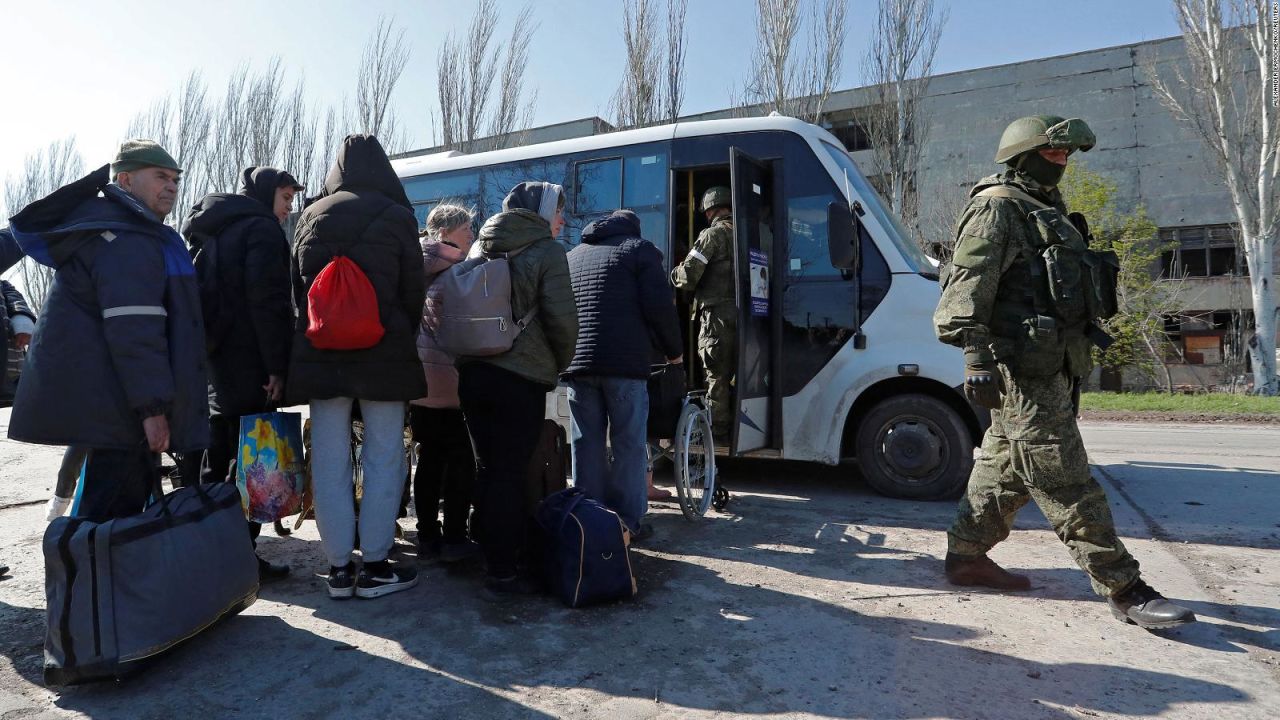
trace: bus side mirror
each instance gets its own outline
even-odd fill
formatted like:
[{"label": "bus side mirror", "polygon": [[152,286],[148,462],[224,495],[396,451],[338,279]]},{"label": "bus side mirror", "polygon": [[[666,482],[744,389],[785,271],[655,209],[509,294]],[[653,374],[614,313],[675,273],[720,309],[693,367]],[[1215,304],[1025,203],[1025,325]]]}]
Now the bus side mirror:
[{"label": "bus side mirror", "polygon": [[857,258],[859,250],[860,223],[854,218],[848,203],[836,201],[828,205],[828,241],[831,264],[836,269],[853,271],[857,266]]}]

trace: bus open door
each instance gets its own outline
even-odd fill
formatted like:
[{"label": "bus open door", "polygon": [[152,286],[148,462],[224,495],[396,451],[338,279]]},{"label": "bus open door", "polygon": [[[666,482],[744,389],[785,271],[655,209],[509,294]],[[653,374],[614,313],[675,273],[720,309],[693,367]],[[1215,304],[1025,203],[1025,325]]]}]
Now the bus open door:
[{"label": "bus open door", "polygon": [[769,224],[772,220],[771,173],[769,166],[736,148],[732,148],[730,169],[735,241],[735,269],[738,315],[738,359],[734,397],[736,422],[732,424],[731,451],[736,454],[775,447],[775,400],[773,391],[775,339],[772,305],[774,298],[774,233]]}]

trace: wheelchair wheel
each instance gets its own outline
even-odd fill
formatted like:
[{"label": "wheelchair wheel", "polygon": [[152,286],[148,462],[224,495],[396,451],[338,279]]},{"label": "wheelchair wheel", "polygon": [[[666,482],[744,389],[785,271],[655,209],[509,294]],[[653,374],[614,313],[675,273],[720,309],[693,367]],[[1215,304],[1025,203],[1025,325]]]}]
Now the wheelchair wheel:
[{"label": "wheelchair wheel", "polygon": [[683,409],[677,425],[673,459],[679,501],[682,512],[688,519],[695,520],[704,516],[711,504],[715,494],[715,458],[711,427],[707,413],[694,403],[687,403]]}]

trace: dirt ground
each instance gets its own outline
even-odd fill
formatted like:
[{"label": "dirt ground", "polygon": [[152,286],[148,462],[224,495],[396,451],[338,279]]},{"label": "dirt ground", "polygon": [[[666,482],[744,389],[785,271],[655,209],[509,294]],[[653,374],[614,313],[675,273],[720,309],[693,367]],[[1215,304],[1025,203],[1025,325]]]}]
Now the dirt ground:
[{"label": "dirt ground", "polygon": [[1118,527],[1154,585],[1195,608],[1201,624],[1159,635],[1115,622],[1034,507],[1022,512],[1012,537],[992,553],[997,561],[1031,575],[1036,589],[1020,595],[957,591],[939,578],[953,502],[905,502],[874,496],[849,469],[761,462],[724,464],[721,475],[734,496],[726,511],[691,523],[670,506],[654,507],[655,538],[634,552],[641,593],[631,601],[582,610],[569,610],[548,597],[510,608],[490,606],[478,599],[479,571],[425,567],[420,587],[379,600],[335,602],[325,596],[314,522],[288,538],[264,530],[261,553],[294,566],[290,580],[263,588],[257,604],[155,662],[143,675],[126,682],[48,690],[41,682],[43,625],[42,505],[52,485],[57,450],[0,442],[0,559],[13,570],[0,584],[0,720],[27,718],[735,718],[1273,718],[1280,716],[1280,493],[1280,450],[1268,428],[1151,430],[1159,427],[1092,425],[1085,430],[1092,458],[1113,502]]}]

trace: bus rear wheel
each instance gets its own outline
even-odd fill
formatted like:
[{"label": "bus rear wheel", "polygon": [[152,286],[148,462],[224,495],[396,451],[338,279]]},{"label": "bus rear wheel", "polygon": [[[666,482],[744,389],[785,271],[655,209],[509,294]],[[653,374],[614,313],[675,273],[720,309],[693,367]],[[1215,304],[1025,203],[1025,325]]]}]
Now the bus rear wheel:
[{"label": "bus rear wheel", "polygon": [[973,463],[973,442],[963,418],[945,402],[929,395],[913,393],[890,397],[877,403],[859,424],[855,441],[858,465],[865,481],[881,494],[904,499],[941,499],[957,496],[966,485]]}]

